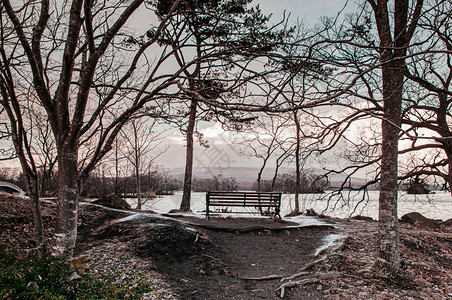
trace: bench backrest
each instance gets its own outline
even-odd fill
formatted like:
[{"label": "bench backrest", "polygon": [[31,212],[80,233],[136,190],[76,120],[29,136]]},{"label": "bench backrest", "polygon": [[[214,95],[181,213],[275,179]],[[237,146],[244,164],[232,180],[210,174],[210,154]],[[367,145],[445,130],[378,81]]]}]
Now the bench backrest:
[{"label": "bench backrest", "polygon": [[223,205],[225,206],[229,204],[231,205],[238,204],[245,206],[251,206],[259,204],[269,206],[279,206],[281,199],[281,193],[277,192],[229,192],[213,191],[209,191],[206,196],[207,203],[213,206],[216,205]]},{"label": "bench backrest", "polygon": [[[267,214],[270,212],[268,210],[274,210],[273,214],[281,219],[280,213],[281,197],[282,193],[278,192],[233,192],[213,191],[209,191],[206,195],[206,216],[210,221],[210,206],[217,207],[221,206],[226,207],[254,207],[259,208],[259,214]],[[264,208],[269,209],[263,212]],[[246,211],[241,213],[247,213]]]}]

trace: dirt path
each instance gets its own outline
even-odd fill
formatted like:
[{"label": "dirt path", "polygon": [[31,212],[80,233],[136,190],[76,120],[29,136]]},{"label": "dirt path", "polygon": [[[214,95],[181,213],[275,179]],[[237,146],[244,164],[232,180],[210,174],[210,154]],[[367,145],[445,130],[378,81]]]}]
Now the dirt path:
[{"label": "dirt path", "polygon": [[[280,284],[279,280],[247,280],[247,278],[260,278],[272,275],[290,276],[298,271],[300,267],[305,265],[314,259],[313,253],[322,243],[323,238],[333,230],[329,228],[299,228],[273,231],[265,229],[245,233],[227,232],[212,229],[204,230],[205,235],[209,237],[212,247],[205,248],[203,252],[181,261],[166,262],[162,260],[158,265],[158,271],[166,275],[175,291],[179,294],[181,299],[278,299],[276,289]],[[289,292],[287,299],[323,299],[323,295],[312,286],[307,289],[295,289]]]},{"label": "dirt path", "polygon": [[[94,257],[101,253],[103,258],[106,244],[112,245],[112,240],[116,249],[126,249],[141,261],[141,269],[148,269],[161,275],[177,299],[278,299],[279,292],[275,290],[281,285],[279,279],[265,280],[254,280],[250,278],[261,278],[273,275],[284,277],[292,275],[315,258],[314,254],[318,248],[324,244],[324,238],[335,231],[333,226],[306,216],[305,224],[287,221],[277,222],[269,218],[213,218],[209,222],[204,218],[185,216],[171,217],[145,213],[141,213],[125,217],[121,212],[116,219],[112,210],[105,211],[96,206],[84,206],[82,210],[83,217],[81,231],[86,240],[80,240],[80,253],[90,251],[89,257]],[[322,294],[314,284],[304,289],[291,289],[287,294],[286,299],[324,299]],[[103,225],[99,226],[99,220],[103,221]]]},{"label": "dirt path", "polygon": [[[380,277],[372,271],[378,245],[376,221],[326,219],[335,224],[336,228],[316,226],[292,228],[292,223],[278,223],[268,219],[226,218],[208,222],[198,218],[191,220],[187,218],[178,219],[149,214],[139,214],[132,218],[128,217],[123,220],[105,221],[106,225],[94,230],[87,241],[80,242],[91,248],[90,239],[99,245],[99,251],[104,251],[105,241],[115,240],[114,246],[122,244],[124,249],[137,257],[141,267],[145,266],[160,275],[172,292],[171,299],[278,299],[282,293],[276,289],[281,285],[280,279],[262,280],[249,280],[251,276],[261,278],[271,275],[290,276],[314,261],[301,276],[292,281],[292,287],[285,290],[284,299],[424,299],[452,299],[452,251],[452,234],[448,226],[438,230],[425,229],[401,223],[401,240],[403,267],[398,278],[391,279]],[[333,234],[347,236],[341,247],[331,252],[320,261],[313,255],[324,242],[324,238]]]}]

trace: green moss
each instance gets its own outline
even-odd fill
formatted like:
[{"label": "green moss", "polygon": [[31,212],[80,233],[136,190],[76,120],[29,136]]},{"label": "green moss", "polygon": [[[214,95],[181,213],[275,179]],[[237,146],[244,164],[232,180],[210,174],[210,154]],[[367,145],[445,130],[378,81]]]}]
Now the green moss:
[{"label": "green moss", "polygon": [[104,275],[97,277],[89,275],[83,275],[81,279],[69,282],[64,280],[75,271],[62,260],[50,256],[46,256],[40,259],[32,258],[28,258],[24,260],[17,260],[15,256],[6,253],[4,248],[0,247],[0,299],[41,299],[45,300],[70,299],[141,299],[144,294],[153,293],[151,285],[144,281],[136,283],[129,280],[116,281],[112,276]]}]

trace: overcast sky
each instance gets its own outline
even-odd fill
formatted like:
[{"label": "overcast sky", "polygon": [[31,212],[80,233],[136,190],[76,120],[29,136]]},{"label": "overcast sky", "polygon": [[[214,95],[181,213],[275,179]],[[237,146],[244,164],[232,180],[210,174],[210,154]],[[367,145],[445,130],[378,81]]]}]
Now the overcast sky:
[{"label": "overcast sky", "polygon": [[[263,12],[267,14],[272,14],[277,19],[283,15],[284,11],[291,14],[291,18],[295,19],[300,18],[305,18],[308,23],[312,24],[318,21],[321,16],[336,16],[339,11],[347,4],[347,8],[354,4],[353,0],[349,1],[341,0],[290,0],[257,0],[252,3],[259,4]],[[345,11],[347,11],[346,7]]]}]

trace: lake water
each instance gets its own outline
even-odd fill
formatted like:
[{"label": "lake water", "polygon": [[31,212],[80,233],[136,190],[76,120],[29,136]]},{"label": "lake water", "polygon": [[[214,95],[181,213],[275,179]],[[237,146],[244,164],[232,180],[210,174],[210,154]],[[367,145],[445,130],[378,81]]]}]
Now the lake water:
[{"label": "lake water", "polygon": [[[329,197],[329,194],[306,194],[300,195],[300,206],[304,200],[306,209],[313,209],[318,213],[322,212],[326,215],[343,218],[349,217],[351,215],[360,215],[372,217],[374,219],[378,219],[378,191],[370,191],[367,198],[363,199],[362,194],[355,194],[343,193],[341,198],[337,196]],[[415,211],[420,213],[429,218],[446,220],[452,218],[452,198],[450,193],[446,192],[436,192],[435,194],[423,195],[409,195],[404,192],[399,192],[398,211],[399,217],[407,213]],[[182,198],[182,192],[177,192],[173,195],[163,196],[150,200],[144,205],[144,209],[150,209],[160,213],[165,213],[173,209],[178,209]],[[198,212],[205,210],[205,197],[206,193],[192,193],[191,207],[193,211]],[[283,216],[289,213],[294,207],[294,194],[284,194],[281,206],[281,215]],[[134,199],[129,199],[129,202],[135,207]]]}]

